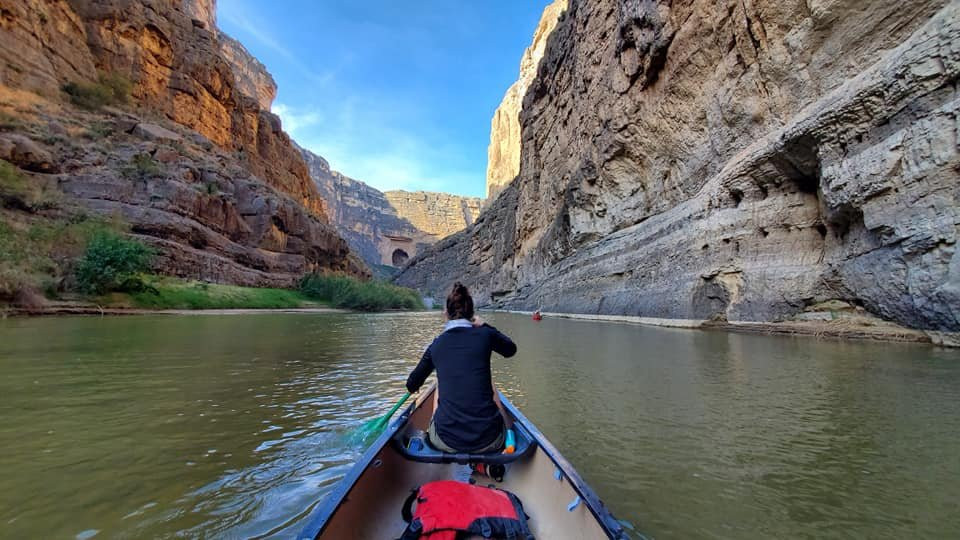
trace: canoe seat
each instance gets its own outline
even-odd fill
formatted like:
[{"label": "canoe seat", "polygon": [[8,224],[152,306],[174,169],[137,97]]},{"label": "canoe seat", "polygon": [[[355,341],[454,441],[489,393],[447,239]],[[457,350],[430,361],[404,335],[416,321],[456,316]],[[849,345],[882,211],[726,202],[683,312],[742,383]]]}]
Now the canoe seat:
[{"label": "canoe seat", "polygon": [[422,430],[416,429],[408,424],[407,429],[399,431],[392,439],[393,447],[407,459],[418,462],[471,464],[476,463],[495,463],[504,464],[512,462],[526,456],[536,448],[536,443],[530,433],[520,423],[515,423],[513,427],[516,440],[516,449],[514,453],[506,454],[499,452],[482,454],[464,453],[448,453],[437,449],[428,443],[426,434]]}]

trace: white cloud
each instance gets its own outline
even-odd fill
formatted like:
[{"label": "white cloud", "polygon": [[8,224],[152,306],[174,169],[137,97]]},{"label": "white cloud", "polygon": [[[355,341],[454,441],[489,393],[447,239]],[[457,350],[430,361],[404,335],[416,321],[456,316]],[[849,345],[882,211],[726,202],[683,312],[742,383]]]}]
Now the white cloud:
[{"label": "white cloud", "polygon": [[272,112],[281,118],[282,124],[285,131],[294,138],[308,128],[321,122],[323,117],[318,111],[300,111],[281,103],[276,103],[271,108]]},{"label": "white cloud", "polygon": [[363,140],[359,140],[348,134],[335,129],[331,131],[324,129],[296,139],[299,144],[328,160],[332,168],[384,191],[400,189],[411,191],[421,190],[448,192],[481,197],[484,181],[482,177],[449,163],[442,150],[414,136],[394,133],[375,125],[367,129]]},{"label": "white cloud", "polygon": [[[273,31],[256,17],[255,5],[244,0],[221,0],[218,13],[231,28],[251,40],[281,63],[286,76],[281,89],[281,100],[273,105],[272,111],[280,117],[284,128],[300,145],[326,158],[334,169],[382,190],[396,189],[442,191],[482,197],[485,186],[483,169],[478,170],[476,160],[471,164],[456,139],[431,123],[429,105],[386,89],[351,83],[347,77],[339,79],[333,76],[337,69],[348,69],[352,54],[348,51],[324,57],[324,61],[340,66],[320,72],[289,48],[281,33]],[[290,80],[290,74],[302,80]]]}]

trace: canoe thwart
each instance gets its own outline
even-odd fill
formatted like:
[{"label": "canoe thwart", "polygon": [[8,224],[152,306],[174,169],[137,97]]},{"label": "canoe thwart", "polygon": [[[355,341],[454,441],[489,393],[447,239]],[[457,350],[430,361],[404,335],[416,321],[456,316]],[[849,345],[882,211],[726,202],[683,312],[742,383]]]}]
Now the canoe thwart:
[{"label": "canoe thwart", "polygon": [[408,424],[407,429],[401,430],[392,438],[392,443],[397,452],[407,459],[415,462],[432,463],[446,463],[469,464],[477,463],[494,464],[505,464],[513,462],[530,454],[537,446],[533,437],[521,424],[515,424],[513,429],[516,437],[516,449],[513,453],[507,454],[498,452],[481,454],[469,453],[447,453],[433,447],[427,440],[426,434],[422,430],[416,429]]}]

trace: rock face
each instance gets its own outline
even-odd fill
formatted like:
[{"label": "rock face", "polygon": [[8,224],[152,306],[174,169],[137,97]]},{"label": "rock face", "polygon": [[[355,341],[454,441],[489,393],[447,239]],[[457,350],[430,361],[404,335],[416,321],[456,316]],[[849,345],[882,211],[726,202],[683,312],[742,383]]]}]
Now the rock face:
[{"label": "rock face", "polygon": [[216,16],[216,0],[183,0],[181,8],[191,19],[203,24],[203,28],[215,31],[217,27]]},{"label": "rock face", "polygon": [[266,67],[250,54],[242,44],[221,31],[218,35],[221,53],[230,65],[233,71],[238,90],[244,95],[255,99],[262,110],[270,110],[272,104],[277,92],[277,86],[271,74],[267,71]]},{"label": "rock face", "polygon": [[567,0],[555,0],[545,8],[534,34],[532,43],[525,51],[521,60],[519,78],[507,91],[501,103],[495,112],[491,122],[491,130],[486,177],[487,199],[492,201],[500,191],[516,177],[520,170],[521,131],[519,117],[523,100],[528,88],[535,77],[546,47],[548,37],[553,31],[562,13],[567,7]]},{"label": "rock face", "polygon": [[301,148],[320,193],[327,202],[331,219],[340,233],[349,243],[352,249],[371,265],[403,266],[408,259],[439,240],[470,225],[476,219],[482,203],[481,199],[440,193],[395,191],[382,192],[364,183],[332,170],[325,159]]},{"label": "rock face", "polygon": [[[303,160],[281,128],[279,118],[259,106],[256,100],[241,92],[231,64],[221,55],[217,29],[195,26],[192,18],[180,9],[181,2],[176,0],[157,0],[147,3],[116,0],[71,0],[70,4],[84,24],[88,45],[101,71],[127,76],[134,82],[133,97],[142,105],[159,112],[175,122],[199,132],[221,147],[238,152],[254,173],[322,215],[322,202],[317,196]],[[36,0],[18,0],[30,4]]]},{"label": "rock face", "polygon": [[[171,274],[250,285],[288,285],[303,272],[328,268],[368,276],[368,271],[331,226],[302,156],[282,128],[279,118],[266,110],[276,88],[262,66],[215,28],[215,0],[153,0],[139,3],[117,0],[11,0],[0,5],[0,79],[6,87],[34,92],[56,101],[64,99],[59,87],[66,82],[96,82],[101,72],[129,79],[133,84],[128,112],[83,113],[66,104],[59,114],[55,102],[47,102],[27,131],[36,138],[49,139],[54,163],[70,162],[59,181],[62,190],[89,210],[126,217],[135,230],[162,248],[161,268]],[[55,137],[43,131],[57,113],[69,126]],[[102,142],[87,146],[74,139],[78,132]],[[237,74],[249,73],[250,82]],[[130,182],[131,174],[143,182]]]},{"label": "rock face", "polygon": [[15,88],[20,88],[52,97],[59,96],[61,84],[71,81],[93,80],[96,76],[94,58],[88,47],[84,25],[66,0],[46,1],[4,1],[0,8],[0,84]]},{"label": "rock face", "polygon": [[384,196],[400,217],[409,221],[418,229],[439,239],[462,230],[474,222],[479,214],[483,199],[448,194],[422,191],[410,192],[401,190],[385,191]]},{"label": "rock face", "polygon": [[505,307],[672,318],[782,321],[827,300],[839,300],[913,328],[960,331],[960,255],[956,248],[960,210],[957,79],[960,74],[960,3],[947,1],[872,2],[869,11],[853,0],[821,2],[572,0],[566,14],[551,36],[537,76],[523,100],[521,172],[470,228],[443,241],[409,263],[397,282],[437,294],[457,278],[473,284],[479,303]]}]

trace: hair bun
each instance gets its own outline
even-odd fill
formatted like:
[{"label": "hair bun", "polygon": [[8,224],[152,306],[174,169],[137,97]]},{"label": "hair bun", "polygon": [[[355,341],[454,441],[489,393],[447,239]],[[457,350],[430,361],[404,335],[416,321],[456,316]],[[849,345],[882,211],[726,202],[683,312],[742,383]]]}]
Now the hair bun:
[{"label": "hair bun", "polygon": [[472,319],[474,315],[474,304],[467,288],[463,283],[458,281],[453,284],[451,291],[446,300],[446,308],[448,316],[451,320],[456,319]]}]

